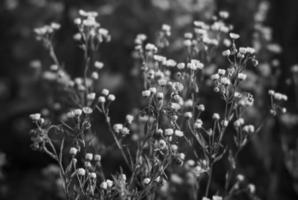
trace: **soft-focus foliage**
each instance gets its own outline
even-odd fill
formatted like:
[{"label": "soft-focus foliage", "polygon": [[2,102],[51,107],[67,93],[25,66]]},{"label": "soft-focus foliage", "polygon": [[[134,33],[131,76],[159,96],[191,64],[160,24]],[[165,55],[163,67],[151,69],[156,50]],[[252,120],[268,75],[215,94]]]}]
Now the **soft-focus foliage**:
[{"label": "soft-focus foliage", "polygon": [[[1,16],[5,16],[6,36],[12,41],[8,48],[4,45],[3,51],[7,56],[3,64],[6,68],[0,78],[0,89],[3,111],[0,115],[1,122],[8,125],[14,135],[8,136],[0,150],[6,153],[0,155],[0,198],[18,199],[29,193],[28,199],[46,198],[51,199],[170,199],[294,199],[298,192],[297,155],[297,138],[294,134],[297,122],[295,95],[288,96],[276,91],[283,91],[279,81],[284,75],[279,58],[283,50],[273,39],[274,33],[266,23],[270,5],[268,1],[162,0],[92,1],[6,0],[1,2]],[[287,77],[286,84],[297,85],[297,66],[292,66],[291,77]],[[15,168],[18,164],[27,168],[19,174]],[[33,148],[43,153],[32,152],[29,148],[29,137]],[[30,125],[28,113],[35,124]],[[23,195],[14,194],[15,189]]]}]

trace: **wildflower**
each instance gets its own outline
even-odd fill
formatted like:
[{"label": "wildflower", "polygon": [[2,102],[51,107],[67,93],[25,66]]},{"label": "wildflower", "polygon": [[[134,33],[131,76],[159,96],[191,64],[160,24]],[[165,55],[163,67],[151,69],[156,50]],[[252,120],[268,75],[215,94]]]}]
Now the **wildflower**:
[{"label": "wildflower", "polygon": [[212,117],[214,120],[219,120],[220,119],[220,115],[218,113],[214,113]]},{"label": "wildflower", "polygon": [[126,115],[126,120],[128,124],[131,124],[134,119],[135,118],[131,115]]},{"label": "wildflower", "polygon": [[173,135],[174,132],[173,129],[169,128],[167,129],[165,129],[165,134],[166,136],[170,136]]},{"label": "wildflower", "polygon": [[123,135],[128,135],[130,131],[129,130],[127,127],[123,127],[123,130],[122,128],[121,132]]},{"label": "wildflower", "polygon": [[99,76],[97,72],[92,72],[91,77],[96,80],[100,77]]},{"label": "wildflower", "polygon": [[179,156],[180,159],[183,160],[185,159],[186,155],[184,153],[180,153]]},{"label": "wildflower", "polygon": [[194,126],[197,130],[198,129],[202,128],[203,122],[201,119],[197,119],[194,124]]},{"label": "wildflower", "polygon": [[115,101],[116,98],[115,95],[111,94],[109,95],[108,96],[108,100],[112,102]]},{"label": "wildflower", "polygon": [[155,52],[157,52],[157,48],[154,44],[148,43],[147,45],[146,43],[145,50]]},{"label": "wildflower", "polygon": [[79,25],[83,22],[82,21],[81,18],[75,18],[74,20],[74,24]]},{"label": "wildflower", "polygon": [[171,103],[171,108],[176,111],[180,110],[181,106],[177,103]]},{"label": "wildflower", "polygon": [[187,66],[189,69],[194,70],[194,71],[199,69],[199,70],[203,69],[204,66],[203,63],[202,63],[198,60],[193,59],[190,61],[191,62],[187,64]]},{"label": "wildflower", "polygon": [[97,154],[94,155],[94,159],[96,162],[100,162],[101,160],[101,155]]},{"label": "wildflower", "polygon": [[90,174],[89,172],[89,177],[93,179],[96,179],[97,176],[95,172],[91,172]]},{"label": "wildflower", "polygon": [[222,55],[225,56],[230,56],[231,55],[231,51],[230,50],[226,50],[222,52]]},{"label": "wildflower", "polygon": [[156,95],[159,100],[162,100],[164,98],[164,94],[162,92],[158,92],[157,95]]},{"label": "wildflower", "polygon": [[147,38],[148,37],[144,34],[139,34],[136,36],[135,43],[141,45]]},{"label": "wildflower", "polygon": [[255,127],[252,125],[246,125],[243,127],[243,131],[244,131],[248,133],[254,133],[255,131]]},{"label": "wildflower", "polygon": [[162,139],[158,141],[160,142],[158,144],[160,149],[165,149],[167,145],[165,141]]},{"label": "wildflower", "polygon": [[222,76],[226,74],[226,70],[224,69],[218,69],[218,74]]},{"label": "wildflower", "polygon": [[183,179],[177,174],[172,174],[171,177],[170,176],[172,182],[176,184],[182,184],[183,183]]},{"label": "wildflower", "polygon": [[107,183],[108,182],[104,181],[100,184],[100,188],[104,189],[105,191],[108,187]]},{"label": "wildflower", "polygon": [[142,91],[142,96],[145,97],[149,97],[151,93],[151,91],[149,90],[146,90]]},{"label": "wildflower", "polygon": [[179,70],[183,70],[185,67],[185,63],[179,63],[178,62],[177,67]]},{"label": "wildflower", "polygon": [[121,124],[114,124],[113,128],[116,133],[121,133],[119,132],[123,129],[123,125]]},{"label": "wildflower", "polygon": [[87,160],[91,161],[93,158],[93,154],[91,153],[86,153],[85,158]]},{"label": "wildflower", "polygon": [[71,147],[69,153],[74,156],[77,154],[78,150],[77,148],[73,147]]},{"label": "wildflower", "polygon": [[99,98],[98,96],[98,102],[101,103],[105,103],[106,102],[106,98],[104,96],[100,96]]},{"label": "wildflower", "polygon": [[240,118],[234,121],[234,126],[237,128],[243,125],[244,123],[244,119],[242,118]]},{"label": "wildflower", "polygon": [[184,133],[183,132],[179,130],[175,130],[174,134],[178,137],[183,137],[184,135]]},{"label": "wildflower", "polygon": [[187,107],[192,107],[193,105],[193,100],[189,99],[190,100],[185,101],[184,106]]},{"label": "wildflower", "polygon": [[109,179],[106,180],[106,181],[108,188],[111,188],[113,185],[113,181]]},{"label": "wildflower", "polygon": [[222,200],[223,198],[221,196],[213,195],[212,198],[212,200]]},{"label": "wildflower", "polygon": [[102,92],[103,95],[108,96],[109,94],[109,90],[107,89],[103,89]]},{"label": "wildflower", "polygon": [[172,151],[175,152],[178,150],[178,146],[174,144],[172,144],[171,147]]},{"label": "wildflower", "polygon": [[231,39],[236,40],[240,38],[240,35],[235,33],[230,33],[229,35]]},{"label": "wildflower", "polygon": [[90,169],[92,166],[90,162],[89,161],[85,161],[84,164],[85,168]]},{"label": "wildflower", "polygon": [[218,80],[220,78],[219,74],[213,74],[211,77],[212,80]]},{"label": "wildflower", "polygon": [[255,189],[255,185],[251,184],[249,184],[248,187],[250,193],[255,193],[256,187]]},{"label": "wildflower", "polygon": [[199,104],[197,108],[198,110],[202,112],[205,111],[205,106],[203,104]]},{"label": "wildflower", "polygon": [[94,66],[96,69],[101,70],[104,66],[105,65],[101,62],[97,61],[95,61]]},{"label": "wildflower", "polygon": [[229,123],[229,121],[227,120],[223,120],[223,123],[222,123],[224,127],[227,127]]},{"label": "wildflower", "polygon": [[226,77],[222,77],[220,80],[220,81],[222,84],[227,86],[231,84],[231,83],[230,79]]},{"label": "wildflower", "polygon": [[247,75],[243,73],[239,73],[237,77],[238,79],[242,81],[246,80],[247,76]]},{"label": "wildflower", "polygon": [[165,64],[167,67],[174,67],[178,64],[177,63],[176,61],[172,59],[168,59]]},{"label": "wildflower", "polygon": [[155,87],[152,87],[150,88],[149,89],[152,94],[154,94],[158,91],[157,90]]},{"label": "wildflower", "polygon": [[187,39],[185,41],[184,39],[184,44],[186,47],[190,47],[192,44],[191,40]]},{"label": "wildflower", "polygon": [[83,111],[80,109],[76,109],[73,111],[76,116],[80,116],[81,115]]},{"label": "wildflower", "polygon": [[229,16],[229,12],[227,11],[220,11],[219,14],[220,17],[224,19],[227,19]]},{"label": "wildflower", "polygon": [[92,113],[93,111],[93,109],[89,107],[83,107],[82,109],[85,114],[87,114],[87,115]]},{"label": "wildflower", "polygon": [[203,197],[202,200],[211,200],[207,197]]},{"label": "wildflower", "polygon": [[149,178],[145,178],[143,181],[144,184],[147,185],[151,182],[151,179]]},{"label": "wildflower", "polygon": [[79,168],[77,171],[78,175],[83,176],[85,176],[86,172],[86,170],[82,168]]},{"label": "wildflower", "polygon": [[36,114],[31,114],[30,117],[33,121],[39,121],[41,118],[41,114],[39,113],[34,113]]},{"label": "wildflower", "polygon": [[94,100],[96,96],[96,93],[90,93],[87,95],[87,99],[90,100]]},{"label": "wildflower", "polygon": [[192,115],[193,116],[191,112],[185,112],[184,115],[185,117],[190,119],[191,117],[192,119]]}]

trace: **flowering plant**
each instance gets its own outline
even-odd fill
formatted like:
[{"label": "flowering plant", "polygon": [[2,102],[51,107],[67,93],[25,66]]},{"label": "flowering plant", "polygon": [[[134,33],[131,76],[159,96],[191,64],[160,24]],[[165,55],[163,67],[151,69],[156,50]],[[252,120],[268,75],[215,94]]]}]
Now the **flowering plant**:
[{"label": "flowering plant", "polygon": [[[102,43],[111,41],[111,37],[108,30],[102,27],[96,19],[98,13],[79,10],[79,17],[74,20],[78,31],[73,37],[84,53],[84,71],[81,77],[73,78],[67,73],[55,53],[53,42],[54,33],[61,27],[56,22],[34,30],[38,38],[49,52],[54,64],[44,71],[42,78],[58,87],[59,97],[52,96],[62,112],[53,113],[48,110],[30,115],[36,127],[32,131],[33,147],[46,153],[57,162],[66,199],[173,199],[177,190],[184,189],[190,199],[232,199],[241,193],[256,198],[254,185],[248,182],[237,170],[237,158],[239,153],[252,137],[261,130],[261,124],[255,126],[246,117],[247,113],[254,105],[254,96],[245,90],[244,84],[248,77],[248,72],[258,65],[254,47],[237,47],[237,40],[241,37],[226,23],[229,13],[223,11],[210,23],[194,21],[192,31],[185,33],[180,45],[183,50],[183,56],[176,60],[168,57],[163,54],[171,44],[171,26],[164,24],[157,35],[156,44],[148,42],[146,35],[140,34],[136,36],[134,57],[142,75],[142,106],[134,112],[126,116],[126,121],[122,123],[114,122],[110,115],[110,106],[117,98],[107,89],[99,91],[95,86],[104,64],[94,59],[94,54]],[[95,113],[99,113],[104,117],[106,124],[115,144],[123,159],[124,163],[116,174],[108,174],[104,172],[102,159],[104,152],[89,139],[97,136],[93,128]],[[279,115],[287,112],[282,103],[288,99],[286,95],[270,90],[271,106],[270,114]],[[224,184],[214,188],[213,183],[216,164],[225,160],[228,164],[224,177]],[[220,107],[217,111],[210,113],[204,102],[208,101],[206,90],[214,90],[213,95],[219,99]],[[224,67],[217,67],[217,60],[224,60]]]}]

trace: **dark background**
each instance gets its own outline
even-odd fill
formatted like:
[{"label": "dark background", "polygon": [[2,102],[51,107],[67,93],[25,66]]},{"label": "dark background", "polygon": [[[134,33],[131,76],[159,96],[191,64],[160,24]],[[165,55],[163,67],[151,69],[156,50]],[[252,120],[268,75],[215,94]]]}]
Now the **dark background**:
[{"label": "dark background", "polygon": [[[259,0],[230,0],[198,1],[203,7],[188,13],[187,8],[181,9],[180,4],[174,5],[169,9],[163,9],[155,5],[149,0],[109,0],[105,1],[87,0],[67,0],[63,1],[45,0],[0,0],[0,151],[6,154],[6,163],[2,170],[4,177],[0,176],[0,199],[52,199],[58,197],[52,193],[53,188],[48,185],[47,180],[40,171],[52,161],[41,154],[30,149],[29,131],[32,125],[27,115],[38,111],[46,105],[46,95],[30,66],[30,62],[37,59],[42,61],[43,65],[49,65],[50,61],[42,46],[34,40],[33,28],[55,20],[62,25],[62,29],[57,32],[55,44],[58,56],[72,76],[77,76],[82,72],[81,65],[81,51],[75,47],[72,37],[75,31],[72,19],[78,9],[94,10],[99,12],[99,20],[103,26],[110,30],[112,37],[112,42],[102,46],[97,57],[107,65],[103,73],[101,87],[110,87],[121,101],[114,106],[114,118],[122,119],[134,106],[138,105],[136,80],[133,73],[133,66],[132,53],[134,36],[139,33],[146,33],[152,39],[155,35],[155,31],[164,23],[177,24],[179,30],[183,31],[185,26],[182,22],[176,23],[177,19],[190,15],[191,19],[198,19],[205,18],[204,14],[224,9],[230,11],[231,15],[230,21],[235,25],[235,29],[241,33],[241,43],[250,45],[253,27],[253,19]],[[287,168],[285,155],[282,150],[281,134],[285,136],[294,149],[297,136],[297,127],[285,128],[277,122],[273,121],[266,137],[261,139],[261,145],[253,147],[263,152],[255,158],[248,156],[249,150],[243,152],[242,164],[247,166],[246,171],[250,172],[251,179],[257,186],[257,191],[261,199],[280,200],[293,200],[298,199],[298,175]],[[271,6],[265,24],[273,28],[273,40],[281,45],[283,52],[277,56],[281,63],[281,75],[277,81],[277,88],[290,96],[289,113],[297,114],[297,106],[294,100],[295,87],[291,79],[292,75],[291,67],[298,62],[298,0],[273,0],[269,2]],[[297,151],[293,156],[297,164],[293,166],[298,166]],[[108,138],[108,143],[112,141]]]}]

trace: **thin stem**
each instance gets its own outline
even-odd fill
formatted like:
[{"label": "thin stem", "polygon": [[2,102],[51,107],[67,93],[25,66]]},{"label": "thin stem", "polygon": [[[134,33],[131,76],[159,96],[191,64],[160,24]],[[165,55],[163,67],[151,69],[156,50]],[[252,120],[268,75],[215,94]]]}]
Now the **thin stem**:
[{"label": "thin stem", "polygon": [[208,180],[205,193],[205,197],[208,197],[211,184],[213,172],[213,164],[211,164],[210,167],[208,175]]}]

